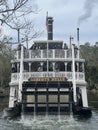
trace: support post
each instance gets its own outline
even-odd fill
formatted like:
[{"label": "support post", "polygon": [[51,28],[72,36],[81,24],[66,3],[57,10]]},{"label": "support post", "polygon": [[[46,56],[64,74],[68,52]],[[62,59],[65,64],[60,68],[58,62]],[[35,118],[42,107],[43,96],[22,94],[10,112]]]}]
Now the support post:
[{"label": "support post", "polygon": [[22,89],[23,77],[23,45],[21,45],[21,52],[20,65],[20,73],[19,82],[18,95],[18,102],[21,102],[22,98],[22,92],[21,94]]},{"label": "support post", "polygon": [[48,39],[47,41],[47,78],[48,76],[49,66],[48,55]]},{"label": "support post", "polygon": [[31,63],[27,63],[29,64],[29,72],[31,72]]},{"label": "support post", "polygon": [[73,95],[74,103],[78,102],[77,101],[76,94],[76,84],[75,71],[75,65],[74,52],[74,44],[72,44],[72,66],[73,78],[73,82],[72,80],[73,84]]},{"label": "support post", "polygon": [[82,86],[84,87],[81,87],[81,91],[82,97],[83,107],[88,107],[88,102],[87,97],[86,86]]},{"label": "support post", "polygon": [[78,52],[78,56],[77,56],[79,60],[80,54],[80,50],[79,45],[80,47],[79,43],[80,45],[79,40],[79,28],[77,28],[77,40]]}]

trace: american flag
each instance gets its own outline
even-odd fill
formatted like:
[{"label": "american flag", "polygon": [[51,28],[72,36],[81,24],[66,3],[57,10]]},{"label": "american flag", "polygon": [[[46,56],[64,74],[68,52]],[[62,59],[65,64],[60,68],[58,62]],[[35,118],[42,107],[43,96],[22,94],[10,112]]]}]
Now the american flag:
[{"label": "american flag", "polygon": [[47,11],[46,18],[46,28],[48,32],[48,13]]}]

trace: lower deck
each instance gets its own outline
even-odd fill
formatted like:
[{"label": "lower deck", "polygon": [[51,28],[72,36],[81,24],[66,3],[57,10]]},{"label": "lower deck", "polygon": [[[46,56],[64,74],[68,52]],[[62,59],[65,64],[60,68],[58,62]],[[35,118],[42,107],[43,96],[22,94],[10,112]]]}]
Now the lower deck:
[{"label": "lower deck", "polygon": [[67,81],[58,81],[60,82],[54,81],[37,81],[39,82],[33,81],[28,81],[30,82],[25,82],[23,83],[22,100],[22,107],[24,112],[32,112],[36,114],[60,114],[69,113],[71,111],[72,95],[72,83]]}]

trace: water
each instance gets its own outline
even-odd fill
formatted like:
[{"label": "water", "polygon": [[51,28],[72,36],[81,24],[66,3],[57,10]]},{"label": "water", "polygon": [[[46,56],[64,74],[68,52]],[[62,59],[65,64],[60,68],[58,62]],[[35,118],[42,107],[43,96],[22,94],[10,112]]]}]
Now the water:
[{"label": "water", "polygon": [[0,105],[1,106],[0,109],[1,113],[0,111],[0,130],[97,130],[98,128],[98,101],[97,103],[98,99],[98,95],[97,97],[98,94],[96,94],[96,96],[92,94],[92,96],[91,97],[91,93],[89,98],[90,102],[89,105],[91,106],[93,110],[92,113],[92,117],[88,118],[83,118],[82,116],[82,118],[78,116],[69,115],[57,116],[48,116],[50,115],[44,116],[39,116],[33,117],[33,115],[23,115],[20,117],[15,118],[13,119],[9,118],[5,118],[3,117],[3,113],[2,111],[3,109],[6,105],[6,103],[5,103],[2,98],[3,103],[4,102],[5,106]]}]

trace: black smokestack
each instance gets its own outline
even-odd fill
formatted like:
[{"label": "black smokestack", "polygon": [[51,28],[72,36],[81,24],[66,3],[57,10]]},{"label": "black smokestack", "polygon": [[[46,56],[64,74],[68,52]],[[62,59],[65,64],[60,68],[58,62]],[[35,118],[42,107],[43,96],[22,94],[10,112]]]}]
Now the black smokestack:
[{"label": "black smokestack", "polygon": [[77,39],[78,49],[79,47],[79,39],[80,41],[79,37],[80,33],[79,35],[79,28],[77,28]]},{"label": "black smokestack", "polygon": [[79,41],[79,28],[77,28],[77,41]]},{"label": "black smokestack", "polygon": [[48,40],[53,40],[53,18],[52,17],[48,17],[47,19],[48,25],[47,24],[48,28],[47,26],[48,32]]}]

